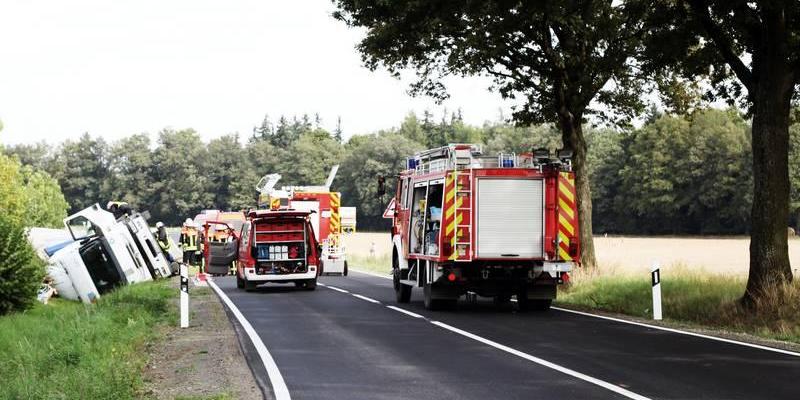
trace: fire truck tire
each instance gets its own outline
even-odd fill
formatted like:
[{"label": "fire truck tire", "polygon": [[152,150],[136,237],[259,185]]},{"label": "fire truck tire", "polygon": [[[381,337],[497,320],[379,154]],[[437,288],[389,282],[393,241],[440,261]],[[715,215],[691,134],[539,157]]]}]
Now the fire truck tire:
[{"label": "fire truck tire", "polygon": [[435,298],[433,293],[434,289],[431,284],[425,284],[423,290],[424,305],[427,310],[435,311],[438,310],[451,309],[455,308],[457,303],[457,299],[445,299]]},{"label": "fire truck tire", "polygon": [[244,280],[237,274],[236,273],[237,288],[241,289],[244,288]]},{"label": "fire truck tire", "polygon": [[498,307],[502,307],[508,305],[511,301],[511,295],[509,294],[500,294],[493,297],[493,301],[494,305]]},{"label": "fire truck tire", "polygon": [[348,264],[346,260],[344,263],[344,265],[342,275],[343,276],[347,276],[348,274]]},{"label": "fire truck tire", "polygon": [[412,287],[408,285],[402,284],[400,281],[400,271],[398,267],[393,270],[393,279],[394,287],[396,295],[396,301],[399,303],[410,303]]},{"label": "fire truck tire", "polygon": [[517,301],[518,307],[520,311],[546,311],[550,309],[552,303],[552,299],[529,299],[526,294],[517,294]]},{"label": "fire truck tire", "polygon": [[255,291],[257,287],[257,283],[253,282],[249,282],[248,280],[244,279],[243,282],[243,284],[245,291],[250,292]]},{"label": "fire truck tire", "polygon": [[311,291],[315,290],[317,285],[317,280],[315,277],[314,279],[310,279],[301,281],[296,281],[295,284],[296,287],[299,288],[306,290]]}]

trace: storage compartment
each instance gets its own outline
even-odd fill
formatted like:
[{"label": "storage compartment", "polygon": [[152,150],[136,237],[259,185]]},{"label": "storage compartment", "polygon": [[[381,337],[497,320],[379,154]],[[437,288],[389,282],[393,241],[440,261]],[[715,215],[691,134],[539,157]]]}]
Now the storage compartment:
[{"label": "storage compartment", "polygon": [[543,181],[538,179],[506,179],[484,178],[477,181],[477,256],[483,258],[499,258],[503,259],[526,258],[543,258],[543,233],[544,229],[543,216]]}]

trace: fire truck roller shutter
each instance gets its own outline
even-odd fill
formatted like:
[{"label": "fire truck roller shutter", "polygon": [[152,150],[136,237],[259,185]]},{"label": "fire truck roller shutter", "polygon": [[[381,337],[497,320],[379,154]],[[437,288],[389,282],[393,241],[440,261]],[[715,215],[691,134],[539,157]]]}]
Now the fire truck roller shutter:
[{"label": "fire truck roller shutter", "polygon": [[539,179],[516,179],[484,178],[477,181],[478,196],[477,201],[477,256],[483,258],[538,258],[543,256],[544,209],[543,181]]}]

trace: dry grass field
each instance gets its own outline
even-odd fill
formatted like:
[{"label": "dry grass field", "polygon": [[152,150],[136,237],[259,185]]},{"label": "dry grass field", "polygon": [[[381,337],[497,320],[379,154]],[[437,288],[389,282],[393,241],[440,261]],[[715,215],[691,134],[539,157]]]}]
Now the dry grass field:
[{"label": "dry grass field", "polygon": [[[648,274],[650,266],[653,262],[658,262],[662,267],[664,273],[668,273],[670,268],[687,268],[695,271],[745,277],[747,274],[749,262],[749,238],[745,237],[721,238],[717,237],[701,238],[697,237],[685,238],[661,237],[599,237],[594,238],[598,260],[602,273],[613,274]],[[365,258],[370,255],[370,247],[375,243],[375,256],[380,259],[392,251],[389,232],[359,232],[354,234],[346,235],[345,240],[348,254],[353,255],[356,259]],[[789,242],[789,250],[792,265],[796,276],[800,270],[800,238],[792,238]]]}]

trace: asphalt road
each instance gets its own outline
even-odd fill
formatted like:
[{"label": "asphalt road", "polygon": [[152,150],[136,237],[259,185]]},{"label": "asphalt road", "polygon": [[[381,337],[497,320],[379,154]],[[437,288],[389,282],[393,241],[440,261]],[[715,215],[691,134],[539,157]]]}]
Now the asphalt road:
[{"label": "asphalt road", "polygon": [[[353,272],[349,277],[322,277],[316,291],[299,291],[290,286],[270,285],[250,294],[236,288],[233,276],[215,279],[259,335],[278,367],[293,399],[562,399],[593,398],[736,399],[800,399],[800,357],[554,310],[543,313],[517,313],[513,307],[498,310],[487,299],[474,304],[461,302],[457,311],[429,312],[422,305],[421,290],[415,289],[411,304],[397,305],[390,280]],[[258,375],[265,374],[252,353],[248,358]]]}]

